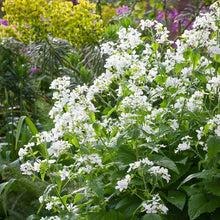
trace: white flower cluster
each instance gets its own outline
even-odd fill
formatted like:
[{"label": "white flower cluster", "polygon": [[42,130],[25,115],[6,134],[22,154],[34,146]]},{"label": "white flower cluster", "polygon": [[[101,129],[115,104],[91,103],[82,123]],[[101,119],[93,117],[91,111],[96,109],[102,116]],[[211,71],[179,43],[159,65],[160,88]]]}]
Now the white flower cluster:
[{"label": "white flower cluster", "polygon": [[213,117],[213,118],[209,120],[207,124],[210,125],[209,128],[210,131],[214,131],[214,133],[218,136],[220,136],[220,114],[218,114]]},{"label": "white flower cluster", "polygon": [[146,158],[139,160],[141,161],[137,161],[133,163],[131,163],[129,164],[129,168],[127,172],[129,173],[129,172],[138,168],[142,166],[140,165],[144,165],[153,166],[154,163],[151,161],[146,157]]},{"label": "white flower cluster", "polygon": [[175,151],[175,153],[179,152],[180,151],[184,151],[190,149],[190,140],[193,138],[189,136],[186,136],[180,139],[185,142],[181,143],[180,143]]},{"label": "white flower cluster", "polygon": [[[160,44],[171,47],[172,43],[168,39],[168,30],[157,22],[148,20],[140,22],[141,34],[133,28],[121,28],[118,33],[118,42],[107,42],[101,46],[101,53],[107,57],[105,65],[106,70],[89,85],[78,86],[70,91],[70,77],[57,78],[50,86],[55,90],[53,97],[55,103],[49,114],[54,123],[54,128],[36,135],[37,141],[36,145],[47,143],[48,159],[39,159],[42,155],[35,155],[32,149],[35,145],[30,143],[19,150],[19,156],[22,161],[28,156],[32,159],[21,165],[21,172],[26,175],[31,175],[41,171],[43,167],[49,168],[52,163],[56,170],[62,181],[80,181],[80,187],[88,187],[89,177],[94,176],[98,179],[100,175],[107,176],[104,172],[113,172],[107,169],[113,165],[127,168],[118,155],[120,146],[125,146],[138,157],[138,161],[130,163],[125,177],[118,179],[115,189],[123,193],[131,183],[134,188],[137,171],[142,168],[148,185],[152,184],[152,179],[163,179],[168,183],[171,178],[167,168],[161,167],[158,161],[149,160],[150,155],[159,155],[170,144],[161,144],[174,139],[180,134],[179,129],[184,129],[184,124],[195,112],[205,110],[204,101],[207,95],[207,90],[212,93],[218,93],[220,82],[219,77],[215,75],[215,70],[211,65],[211,56],[204,57],[202,52],[194,63],[191,56],[195,47],[200,51],[205,45],[208,51],[217,45],[217,38],[210,30],[216,30],[216,14],[211,12],[211,16],[203,15],[195,21],[196,30],[186,31],[181,39],[176,41],[177,49],[169,49],[164,53]],[[176,153],[187,150],[194,146],[195,140],[202,144],[206,122],[210,131],[220,137],[220,115],[216,115],[208,121],[195,123],[197,138],[187,136],[183,137],[174,151]],[[144,213],[167,213],[168,209],[162,202],[159,195],[154,195],[151,199],[142,204]],[[51,196],[42,200],[46,203],[46,209],[51,210],[55,207],[61,210],[64,208],[60,202],[59,198]],[[141,36],[145,29],[150,29],[156,42],[144,41]],[[207,86],[204,85],[203,90],[196,90],[197,86],[201,84],[200,79],[194,76],[201,70],[204,79],[202,83],[208,82]],[[70,166],[65,166],[65,158],[59,159],[62,154],[67,154],[75,163]],[[71,212],[77,211],[75,205],[67,203],[67,209]],[[93,201],[91,196],[98,197],[92,194],[85,196]],[[209,19],[207,23],[202,25],[205,19]],[[178,118],[184,114],[185,119]],[[52,172],[48,168],[46,172]],[[76,191],[80,189],[76,185]],[[214,10],[220,11],[213,6]],[[117,86],[114,91],[113,86]]]},{"label": "white flower cluster", "polygon": [[145,212],[149,214],[152,213],[154,214],[159,213],[166,214],[168,212],[168,208],[163,204],[162,204],[160,196],[157,194],[155,195],[153,195],[152,199],[142,203],[142,207],[144,208],[142,212]]},{"label": "white flower cluster", "polygon": [[43,160],[38,159],[33,163],[30,161],[29,160],[24,163],[20,165],[20,169],[22,173],[22,174],[27,175],[31,175],[35,172],[40,172],[41,167],[45,165],[46,164],[52,164],[56,161],[54,160],[45,160],[47,159]]},{"label": "white flower cluster", "polygon": [[169,182],[171,177],[168,173],[168,169],[164,168],[165,167],[156,166],[152,166],[148,171],[152,174],[156,176],[160,175],[158,176],[160,176],[167,181],[167,183]]},{"label": "white flower cluster", "polygon": [[115,189],[119,189],[120,192],[123,191],[123,190],[128,188],[128,184],[129,184],[131,180],[131,176],[127,174],[124,179],[117,181],[117,187],[116,185]]},{"label": "white flower cluster", "polygon": [[57,141],[52,143],[49,149],[48,150],[49,155],[53,157],[54,155],[54,157],[58,157],[68,149],[69,149],[71,145],[66,141],[60,140]]},{"label": "white flower cluster", "polygon": [[[97,166],[102,168],[103,166],[101,157],[97,154],[92,154],[88,155],[84,155],[76,158],[77,165],[79,168],[78,170],[78,174],[86,173],[90,173],[95,167],[97,164]],[[82,166],[83,165],[85,166]]]},{"label": "white flower cluster", "polygon": [[207,86],[207,90],[212,93],[215,94],[219,92],[220,84],[220,77],[219,75],[216,77],[212,77],[208,82]]},{"label": "white flower cluster", "polygon": [[34,145],[35,147],[35,143],[31,142],[26,145],[24,145],[24,148],[20,148],[18,153],[19,157],[19,158],[21,161],[24,157],[32,152],[32,149],[31,149]]}]

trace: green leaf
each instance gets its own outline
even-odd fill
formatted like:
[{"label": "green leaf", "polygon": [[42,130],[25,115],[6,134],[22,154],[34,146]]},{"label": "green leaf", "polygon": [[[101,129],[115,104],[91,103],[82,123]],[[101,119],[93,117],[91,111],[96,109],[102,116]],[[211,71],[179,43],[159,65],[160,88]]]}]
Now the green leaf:
[{"label": "green leaf", "polygon": [[195,69],[197,65],[199,60],[200,60],[201,56],[200,54],[194,51],[192,51],[192,53],[190,57],[191,59],[192,65],[193,63],[193,69]]},{"label": "green leaf", "polygon": [[116,110],[117,110],[117,106],[116,106],[113,108],[109,111],[108,110],[108,115],[107,113],[106,118],[109,118],[112,113]]},{"label": "green leaf", "polygon": [[104,186],[102,182],[101,183],[101,178],[95,178],[97,179],[92,179],[90,183],[90,186],[93,190],[98,196],[101,200],[102,199],[104,198]]},{"label": "green leaf", "polygon": [[37,215],[33,214],[29,216],[25,219],[28,220],[39,220],[41,217]]},{"label": "green leaf", "polygon": [[172,160],[165,156],[156,155],[152,155],[153,157],[153,162],[154,160],[156,164],[167,168],[173,171],[178,174],[179,174],[179,171],[176,165]]},{"label": "green leaf", "polygon": [[220,152],[220,137],[214,136],[210,136],[207,141],[208,152],[207,156],[208,154],[208,162],[209,162],[215,158],[217,157],[218,152]]},{"label": "green leaf", "polygon": [[193,220],[200,216],[201,214],[209,212],[207,213],[209,213],[213,212],[216,208],[220,207],[220,197],[215,196],[202,193],[198,193],[191,196],[188,203],[188,214],[190,218],[190,220]]},{"label": "green leaf", "polygon": [[220,182],[207,182],[209,183],[205,183],[205,185],[207,189],[207,191],[208,191],[217,196],[220,196]]},{"label": "green leaf", "polygon": [[82,197],[81,193],[77,193],[74,199],[73,205],[74,204],[76,204],[79,200],[80,202],[80,200]]},{"label": "green leaf", "polygon": [[90,118],[92,123],[95,123],[96,119],[95,121],[95,114],[92,112],[90,112],[89,115]]},{"label": "green leaf", "polygon": [[69,194],[67,195],[66,195],[61,198],[64,205],[66,206],[67,204],[67,199],[72,197],[73,196]]},{"label": "green leaf", "polygon": [[[34,136],[39,133],[37,129],[33,123],[30,119],[30,118],[26,116],[21,116],[23,117],[20,117],[16,131],[16,138],[15,149],[17,149],[17,144],[20,137],[21,132],[24,120],[25,120],[26,124],[27,124],[31,131]],[[45,145],[41,143],[39,146],[40,151],[42,155],[44,158],[48,158],[48,154],[47,149]]]},{"label": "green leaf", "polygon": [[184,179],[178,187],[177,189],[179,189],[182,185],[191,180],[195,178],[204,179],[212,179],[213,177],[220,178],[220,172],[216,170],[203,170],[203,171],[196,173],[190,175]]},{"label": "green leaf", "polygon": [[137,198],[133,196],[134,197],[127,197],[129,196],[126,197],[119,201],[115,207],[115,209],[119,210],[122,214],[123,213],[126,219],[131,219],[131,216],[133,216],[133,214],[137,208],[141,205],[141,201]]},{"label": "green leaf", "polygon": [[92,213],[88,214],[88,220],[123,220],[125,219],[123,215],[119,211],[113,210],[111,210],[107,212],[104,211],[96,213]]},{"label": "green leaf", "polygon": [[120,145],[118,148],[118,158],[122,163],[127,164],[131,163],[136,161],[136,155],[134,151],[127,145]]},{"label": "green leaf", "polygon": [[1,183],[0,186],[0,196],[4,190],[4,193],[7,193],[11,186],[16,180],[17,179],[11,179],[7,182]]},{"label": "green leaf", "polygon": [[142,220],[161,220],[163,219],[159,216],[161,215],[155,214],[147,214],[143,216]]},{"label": "green leaf", "polygon": [[183,192],[171,190],[171,191],[168,192],[168,196],[165,196],[166,200],[175,206],[182,211],[184,207],[186,200],[186,196]]},{"label": "green leaf", "polygon": [[154,43],[153,42],[151,46],[154,51],[157,51],[159,47],[159,43],[155,42]]}]

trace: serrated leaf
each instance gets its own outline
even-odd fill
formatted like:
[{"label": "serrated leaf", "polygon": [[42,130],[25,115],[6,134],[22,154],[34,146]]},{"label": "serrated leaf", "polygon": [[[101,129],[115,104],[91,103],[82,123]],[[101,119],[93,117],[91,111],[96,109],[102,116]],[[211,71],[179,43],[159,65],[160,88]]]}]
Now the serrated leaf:
[{"label": "serrated leaf", "polygon": [[190,218],[190,220],[193,220],[200,216],[201,214],[205,213],[209,213],[213,212],[216,208],[220,207],[220,197],[210,195],[202,193],[197,193],[199,194],[193,195],[191,196],[188,203],[188,214]]}]

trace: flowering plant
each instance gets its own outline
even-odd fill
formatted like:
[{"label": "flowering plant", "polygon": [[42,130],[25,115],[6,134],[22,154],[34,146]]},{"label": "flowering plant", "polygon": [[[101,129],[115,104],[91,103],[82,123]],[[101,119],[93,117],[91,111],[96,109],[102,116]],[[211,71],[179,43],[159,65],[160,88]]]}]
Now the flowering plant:
[{"label": "flowering plant", "polygon": [[43,39],[47,39],[48,35],[59,38],[68,40],[73,45],[79,47],[98,42],[103,32],[103,23],[99,15],[95,14],[95,5],[86,0],[80,0],[79,4],[75,5],[71,2],[60,0],[53,0],[49,1],[45,0],[22,0],[12,1],[6,0],[3,4],[3,9],[6,14],[4,17],[9,22],[10,26],[0,26],[0,37],[5,36],[9,37],[12,36],[24,42],[35,41],[39,41]]},{"label": "flowering plant", "polygon": [[214,212],[220,205],[219,184],[220,108],[218,91],[220,86],[219,49],[219,24],[220,8],[217,2],[210,7],[212,11],[200,15],[195,21],[192,30],[185,31],[181,38],[176,41],[177,49],[172,49],[173,42],[168,40],[168,29],[156,21],[146,20],[141,20],[138,29],[130,28],[120,28],[117,33],[118,40],[104,43],[101,47],[102,54],[106,55],[105,71],[90,85],[82,85],[70,90],[70,77],[57,78],[53,81],[50,88],[54,90],[54,104],[49,114],[54,122],[54,126],[51,130],[38,133],[34,140],[19,150],[19,156],[22,163],[20,168],[22,173],[45,181],[48,185],[39,200],[41,204],[38,214],[43,207],[51,211],[51,217],[44,217],[40,219],[103,219],[142,219],[159,219],[165,214],[170,218],[185,218],[195,219],[202,214]]}]

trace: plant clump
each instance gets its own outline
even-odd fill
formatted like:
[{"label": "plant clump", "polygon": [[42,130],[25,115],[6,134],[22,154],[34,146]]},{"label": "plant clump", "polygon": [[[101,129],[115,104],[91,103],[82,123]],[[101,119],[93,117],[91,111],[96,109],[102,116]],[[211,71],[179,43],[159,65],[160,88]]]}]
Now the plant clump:
[{"label": "plant clump", "polygon": [[6,0],[3,4],[3,10],[6,14],[3,18],[9,21],[9,26],[1,26],[0,33],[1,37],[5,36],[9,37],[12,36],[24,42],[35,41],[39,41],[43,39],[47,39],[49,35],[53,37],[64,39],[68,40],[72,45],[79,47],[95,43],[97,43],[100,39],[104,29],[102,19],[101,21],[100,16],[95,13],[95,4],[89,3],[89,1],[84,0],[80,0],[79,4],[75,5],[71,2],[60,0],[53,0],[49,1],[45,0],[18,0],[14,1]]}]

